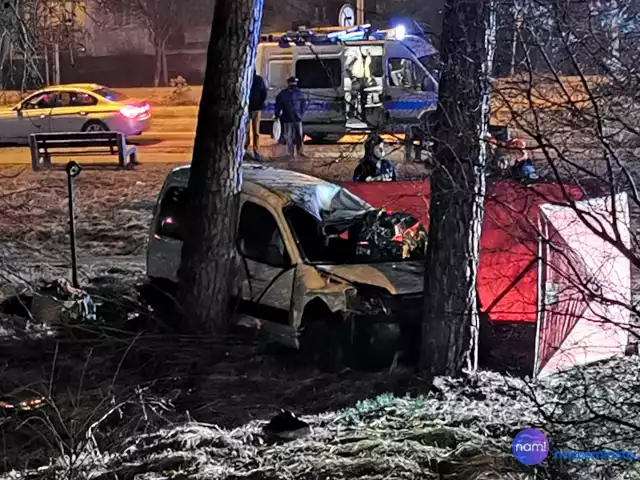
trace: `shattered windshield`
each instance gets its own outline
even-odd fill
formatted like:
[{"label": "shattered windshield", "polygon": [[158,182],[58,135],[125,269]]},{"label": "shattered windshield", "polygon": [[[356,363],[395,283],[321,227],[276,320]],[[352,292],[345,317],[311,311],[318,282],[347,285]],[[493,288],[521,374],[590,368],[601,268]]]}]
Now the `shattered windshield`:
[{"label": "shattered windshield", "polygon": [[416,219],[404,213],[376,209],[343,188],[337,187],[331,196],[327,191],[324,204],[318,201],[323,195],[315,196],[309,191],[303,202],[299,196],[296,202],[285,209],[284,214],[297,242],[301,253],[307,262],[317,264],[358,264],[423,259],[426,251],[426,232]]}]

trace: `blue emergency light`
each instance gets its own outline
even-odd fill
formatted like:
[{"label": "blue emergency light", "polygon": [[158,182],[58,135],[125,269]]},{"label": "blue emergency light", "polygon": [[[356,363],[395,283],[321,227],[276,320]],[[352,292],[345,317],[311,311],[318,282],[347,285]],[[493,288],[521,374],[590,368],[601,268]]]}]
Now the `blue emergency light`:
[{"label": "blue emergency light", "polygon": [[281,36],[278,42],[280,48],[290,48],[293,44],[302,46],[308,43],[315,45],[326,45],[341,42],[365,40],[369,39],[380,40],[387,38],[385,32],[377,30],[373,31],[370,24],[366,24],[351,28],[347,30],[336,31],[325,34],[317,34],[311,30],[302,30],[289,32]]}]

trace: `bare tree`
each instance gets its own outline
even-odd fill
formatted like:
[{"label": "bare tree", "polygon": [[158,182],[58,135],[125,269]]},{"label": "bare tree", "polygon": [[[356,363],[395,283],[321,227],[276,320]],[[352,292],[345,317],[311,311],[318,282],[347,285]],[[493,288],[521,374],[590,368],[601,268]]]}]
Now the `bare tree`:
[{"label": "bare tree", "polygon": [[188,231],[183,247],[180,274],[179,298],[186,314],[185,319],[192,331],[204,332],[223,331],[227,324],[229,290],[233,267],[236,223],[239,195],[242,183],[241,168],[244,146],[248,101],[259,36],[263,4],[262,0],[221,0],[216,3],[207,58],[207,65],[198,119],[188,191],[189,198]]},{"label": "bare tree", "polygon": [[448,0],[445,6],[443,35],[441,45],[443,68],[435,130],[435,169],[431,181],[432,188],[427,266],[425,281],[425,309],[422,332],[423,336],[421,362],[422,367],[438,375],[458,375],[466,368],[474,369],[477,363],[478,325],[476,282],[481,228],[484,210],[485,172],[487,161],[487,147],[480,139],[486,136],[488,128],[491,86],[490,78],[494,53],[495,17],[493,1]]},{"label": "bare tree", "polygon": [[166,56],[167,43],[172,35],[185,29],[195,21],[200,20],[210,14],[211,6],[205,0],[98,0],[100,7],[114,15],[126,13],[142,24],[147,30],[150,42],[153,47],[155,56],[154,77],[154,86],[159,86],[161,82],[165,85],[169,84],[169,79]]},{"label": "bare tree", "polygon": [[[0,3],[0,85],[10,81],[14,73],[18,73],[21,89],[39,87],[48,80],[49,66],[48,61],[49,53],[54,55],[54,64],[58,67],[60,51],[64,49],[72,50],[84,30],[75,17],[83,8],[79,0],[12,0]],[[15,72],[14,59],[21,65],[22,73]],[[53,77],[59,80],[59,68],[55,68]],[[44,66],[39,62],[44,57]]]}]

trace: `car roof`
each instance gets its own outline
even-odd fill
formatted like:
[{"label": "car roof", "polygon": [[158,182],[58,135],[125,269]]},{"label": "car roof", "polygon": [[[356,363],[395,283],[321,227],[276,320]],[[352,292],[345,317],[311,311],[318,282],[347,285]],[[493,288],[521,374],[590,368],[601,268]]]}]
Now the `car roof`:
[{"label": "car roof", "polygon": [[[289,170],[270,167],[255,163],[244,163],[242,171],[243,181],[243,190],[256,190],[250,186],[260,187],[273,194],[277,195],[282,202],[286,202],[295,194],[300,194],[312,187],[324,186],[339,189],[339,186],[316,177]],[[173,170],[169,175],[179,183],[185,186],[188,182],[190,166],[188,165]]]},{"label": "car roof", "polygon": [[47,87],[50,89],[73,89],[94,90],[99,88],[103,88],[101,85],[93,83],[74,83],[72,84],[68,84],[58,85]]},{"label": "car roof", "polygon": [[61,91],[71,91],[71,92],[80,90],[81,91],[93,91],[100,88],[105,88],[99,84],[91,83],[76,83],[74,84],[51,85],[33,92],[33,94],[37,94],[54,90]]}]

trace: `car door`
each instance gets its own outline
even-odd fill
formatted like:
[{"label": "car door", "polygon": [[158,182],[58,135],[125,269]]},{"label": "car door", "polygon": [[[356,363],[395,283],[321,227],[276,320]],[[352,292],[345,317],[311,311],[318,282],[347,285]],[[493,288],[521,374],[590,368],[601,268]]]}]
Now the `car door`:
[{"label": "car door", "polygon": [[306,127],[315,125],[326,128],[338,124],[343,125],[346,120],[344,108],[343,65],[342,50],[337,48],[332,51],[325,49],[321,57],[314,47],[296,47],[293,54],[294,75],[298,80],[298,86],[305,94],[307,101],[307,106],[303,121]]},{"label": "car door", "polygon": [[437,94],[431,87],[431,77],[424,66],[400,43],[393,42],[385,45],[384,65],[385,70],[383,103],[387,116],[387,120],[391,126],[399,126],[399,131],[410,125],[418,124],[423,111],[434,108],[437,104]]},{"label": "car door", "polygon": [[36,133],[49,133],[49,115],[53,98],[51,92],[39,92],[26,99],[10,112],[2,117],[2,123],[3,137],[13,141],[27,141],[29,135]]},{"label": "car door", "polygon": [[80,132],[87,121],[88,114],[91,108],[97,103],[96,99],[88,94],[81,92],[60,91],[56,93],[50,114],[50,131],[59,133],[66,132]]},{"label": "car door", "polygon": [[283,325],[289,325],[291,297],[296,267],[288,250],[283,232],[283,222],[270,207],[254,197],[246,197],[241,207],[238,229],[238,247],[243,266],[244,274],[241,289],[241,307],[243,312],[258,318]]}]

